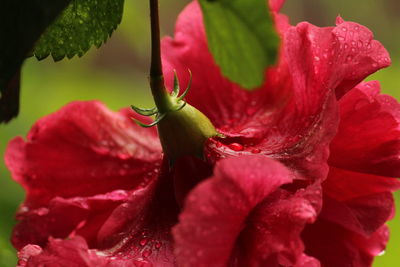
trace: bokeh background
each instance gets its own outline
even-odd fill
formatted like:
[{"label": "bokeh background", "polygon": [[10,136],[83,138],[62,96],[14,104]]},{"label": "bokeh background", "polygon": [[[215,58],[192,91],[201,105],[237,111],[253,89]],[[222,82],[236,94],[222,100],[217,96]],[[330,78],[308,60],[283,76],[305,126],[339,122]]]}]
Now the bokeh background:
[{"label": "bokeh background", "polygon": [[[27,60],[23,69],[22,83],[21,110],[19,117],[7,125],[0,125],[0,267],[16,266],[15,252],[9,241],[11,230],[15,223],[14,214],[19,204],[23,199],[24,193],[20,186],[13,181],[2,160],[6,146],[10,139],[18,135],[24,136],[36,120],[57,110],[70,101],[96,99],[100,100],[115,110],[132,104],[151,107],[151,100],[147,79],[149,63],[149,47],[148,0],[126,0],[123,22],[107,43],[99,49],[94,48],[82,58],[76,58],[55,63],[50,58],[39,62],[32,58]],[[390,52],[393,63],[391,67],[375,74],[368,80],[375,79],[380,81],[384,92],[400,99],[400,86],[399,82],[400,60],[400,4],[398,0],[379,1],[373,0],[287,0],[283,12],[289,15],[292,25],[305,20],[320,26],[334,25],[335,17],[339,14],[346,20],[356,21],[370,28],[375,34],[376,39],[380,40]],[[400,215],[389,223],[391,230],[391,239],[385,254],[376,258],[374,267],[385,267],[400,266]],[[189,0],[160,0],[162,35],[172,35],[176,17]],[[400,208],[400,194],[396,194],[397,202]]]}]

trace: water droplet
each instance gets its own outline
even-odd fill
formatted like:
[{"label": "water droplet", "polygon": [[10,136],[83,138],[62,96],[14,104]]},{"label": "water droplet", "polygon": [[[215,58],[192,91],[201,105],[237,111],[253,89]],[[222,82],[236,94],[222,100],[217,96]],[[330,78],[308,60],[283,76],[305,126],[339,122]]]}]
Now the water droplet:
[{"label": "water droplet", "polygon": [[378,256],[382,256],[385,255],[386,251],[387,250],[382,250],[378,255]]},{"label": "water droplet", "polygon": [[220,142],[216,142],[216,147],[218,148],[222,147],[222,143]]},{"label": "water droplet", "polygon": [[339,35],[338,40],[343,41],[345,40],[345,38],[341,36],[340,37]]},{"label": "water droplet", "polygon": [[148,242],[148,239],[146,238],[144,238],[140,240],[139,243],[141,246],[145,246]]},{"label": "water droplet", "polygon": [[150,256],[152,252],[151,250],[145,250],[144,252],[143,250],[142,256],[146,258]]},{"label": "water droplet", "polygon": [[346,32],[347,30],[347,28],[343,27],[342,26],[342,31]]},{"label": "water droplet", "polygon": [[130,158],[130,155],[125,153],[118,153],[117,156],[119,159],[126,160],[126,159]]},{"label": "water droplet", "polygon": [[252,150],[251,149],[251,153],[256,154],[258,154],[262,151],[260,149],[256,148]]},{"label": "water droplet", "polygon": [[160,249],[161,247],[161,242],[157,241],[156,241],[154,245],[156,249]]},{"label": "water droplet", "polygon": [[320,58],[317,56],[314,57],[315,61],[320,61]]},{"label": "water droplet", "polygon": [[97,153],[101,155],[105,155],[109,153],[109,149],[105,147],[101,146],[100,147],[98,146],[94,147],[93,146],[93,150]]},{"label": "water droplet", "polygon": [[22,206],[21,208],[20,206],[19,213],[24,213],[29,211],[29,208],[26,206]]},{"label": "water droplet", "polygon": [[46,208],[42,208],[44,207],[40,208],[35,212],[40,216],[42,216],[48,214],[49,210]]},{"label": "water droplet", "polygon": [[377,63],[373,63],[372,66],[373,67],[375,68],[379,65]]},{"label": "water droplet", "polygon": [[229,148],[235,151],[243,151],[244,149],[243,145],[242,145],[238,143],[232,143],[228,145]]}]

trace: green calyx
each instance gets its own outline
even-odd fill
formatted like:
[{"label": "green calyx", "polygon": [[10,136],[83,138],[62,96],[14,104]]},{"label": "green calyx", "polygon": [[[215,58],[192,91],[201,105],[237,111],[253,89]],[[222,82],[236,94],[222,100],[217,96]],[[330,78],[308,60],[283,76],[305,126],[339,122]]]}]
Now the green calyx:
[{"label": "green calyx", "polygon": [[[180,89],[178,78],[175,72],[174,83],[174,90],[169,94],[164,87],[162,93],[157,95],[153,94],[157,107],[150,109],[143,109],[132,106],[132,109],[139,114],[146,116],[155,116],[155,120],[150,124],[144,124],[136,120],[136,123],[143,127],[151,127],[157,125],[159,136],[164,152],[171,164],[179,157],[187,155],[193,155],[203,158],[204,143],[208,138],[219,135],[215,128],[207,117],[198,110],[184,101],[184,99],[190,88],[192,76],[190,72],[190,80],[187,88],[182,95],[179,95]],[[162,76],[160,80],[162,81]]]}]

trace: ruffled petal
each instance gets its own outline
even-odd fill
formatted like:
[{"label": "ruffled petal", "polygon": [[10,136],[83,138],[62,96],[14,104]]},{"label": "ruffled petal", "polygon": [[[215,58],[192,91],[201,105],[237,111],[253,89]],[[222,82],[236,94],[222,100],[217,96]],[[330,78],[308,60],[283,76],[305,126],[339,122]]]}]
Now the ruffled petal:
[{"label": "ruffled petal", "polygon": [[14,229],[12,240],[14,246],[18,249],[28,244],[37,244],[42,246],[46,243],[49,236],[60,238],[64,238],[71,235],[74,235],[76,231],[86,231],[85,238],[96,244],[96,237],[98,229],[101,224],[109,215],[109,212],[125,201],[128,196],[127,192],[121,190],[112,192],[107,194],[84,198],[78,197],[67,199],[57,197],[51,200],[48,204],[49,205],[34,209],[30,209],[26,207],[21,208],[17,216],[19,222]]},{"label": "ruffled petal", "polygon": [[[238,153],[243,154],[249,154],[261,152],[288,162],[297,162],[292,164],[308,165],[299,167],[306,176],[322,179],[326,177],[328,168],[326,164],[328,145],[335,132],[337,123],[337,117],[334,97],[326,83],[329,76],[322,66],[328,65],[328,61],[323,59],[318,62],[314,59],[320,51],[312,51],[311,47],[317,42],[331,42],[332,28],[320,29],[316,27],[293,28],[288,30],[288,25],[284,17],[276,16],[276,22],[279,32],[284,39],[277,66],[266,70],[267,81],[263,87],[253,92],[248,92],[224,78],[215,64],[207,47],[200,9],[197,2],[193,2],[182,12],[178,20],[174,39],[168,38],[163,41],[164,61],[164,67],[167,83],[172,81],[173,69],[176,69],[182,78],[183,84],[187,83],[188,77],[187,68],[191,69],[193,74],[192,89],[188,97],[188,101],[209,117],[219,131],[231,138],[220,140],[229,148],[230,143],[238,143],[244,147]],[[235,154],[236,149],[220,151],[215,152],[223,156],[230,153]],[[310,162],[305,162],[304,158],[309,158]],[[304,50],[304,45],[310,48]],[[305,62],[308,67],[304,68]],[[313,35],[307,33],[312,31]]]},{"label": "ruffled petal", "polygon": [[300,235],[306,225],[314,222],[321,208],[321,190],[319,182],[304,189],[300,189],[294,194],[281,190],[270,196],[254,209],[251,215],[247,219],[246,226],[242,231],[237,241],[232,261],[238,264],[236,266],[304,266],[307,262],[312,266],[318,265],[318,261],[304,254],[304,246],[302,241]]},{"label": "ruffled petal", "polygon": [[332,67],[334,71],[332,74],[332,81],[336,83],[336,94],[338,98],[342,97],[345,93],[354,87],[369,75],[377,71],[390,65],[391,61],[387,51],[380,42],[375,40],[372,32],[367,28],[357,23],[344,21],[339,16],[336,21],[337,26],[332,31],[334,38],[331,48],[327,52],[337,50],[332,61]]},{"label": "ruffled petal", "polygon": [[[84,236],[91,247],[99,246],[101,240],[97,233],[114,210],[133,198],[138,202],[137,194],[151,181],[159,176],[161,157],[161,149],[154,129],[143,129],[132,122],[127,110],[117,113],[111,112],[98,102],[74,102],[55,113],[40,120],[30,131],[26,142],[21,138],[13,139],[7,149],[6,162],[14,178],[26,188],[27,196],[17,215],[19,223],[15,228],[12,239],[14,246],[20,248],[28,244],[45,245],[49,236],[61,238],[78,234]],[[127,219],[120,217],[121,222]]]},{"label": "ruffled petal", "polygon": [[352,90],[340,100],[340,116],[341,120],[338,132],[331,144],[331,155],[329,161],[330,165],[344,169],[366,173],[392,177],[400,177],[400,104],[393,98],[387,95],[380,94],[380,87],[378,82],[372,82],[362,83]]},{"label": "ruffled petal", "polygon": [[255,156],[253,157],[234,158],[219,162],[215,168],[213,177],[198,185],[189,195],[186,200],[184,209],[180,215],[178,225],[173,228],[173,233],[175,241],[175,251],[178,263],[183,266],[220,266],[227,263],[236,240],[245,224],[246,219],[254,207],[281,185],[291,181],[290,175],[287,169],[279,163],[264,157]]},{"label": "ruffled petal", "polygon": [[[174,260],[170,230],[177,220],[178,208],[173,193],[172,176],[169,174],[167,160],[159,174],[145,186],[123,193],[122,190],[101,196],[66,199],[55,198],[50,203],[46,211],[40,214],[35,214],[36,210],[24,214],[24,220],[15,228],[14,239],[22,237],[22,241],[17,245],[32,244],[38,244],[46,249],[45,257],[39,257],[37,261],[44,261],[64,256],[58,254],[58,250],[48,250],[53,237],[74,239],[75,237],[84,238],[84,244],[79,253],[85,258],[93,252],[101,256],[105,256],[107,261],[103,262],[103,257],[98,266],[108,266],[116,259],[122,259],[128,261],[144,263],[148,266],[174,266]],[[65,244],[60,240],[56,246],[58,248],[63,248]],[[38,211],[45,211],[44,207]],[[50,237],[50,241],[45,239]]]},{"label": "ruffled petal", "polygon": [[[89,249],[84,239],[80,237],[76,237],[68,240],[56,239],[50,238],[47,246],[39,253],[37,251],[25,253],[23,255],[19,255],[20,261],[24,260],[24,265],[19,265],[20,267],[24,266],[28,267],[45,266],[50,266],[59,267],[63,266],[76,267],[124,267],[153,266],[145,260],[138,260],[126,259],[123,257],[117,255],[113,256],[107,255],[100,251]],[[29,245],[22,250],[25,251],[31,246]]]},{"label": "ruffled petal", "polygon": [[388,239],[388,233],[385,224],[394,215],[394,204],[392,192],[400,188],[400,182],[392,178],[366,174],[331,167],[328,178],[323,184],[324,200],[323,208],[316,222],[312,225],[307,226],[303,236],[306,247],[306,253],[320,260],[322,266],[343,266],[348,265],[360,267],[371,266],[372,259],[384,250]]},{"label": "ruffled petal", "polygon": [[24,205],[30,208],[36,208],[46,203],[53,197],[60,197],[89,196],[121,189],[132,189],[141,183],[146,174],[155,169],[155,164],[161,162],[161,148],[154,129],[144,129],[138,126],[127,116],[110,111],[98,102],[92,102],[74,102],[66,106],[59,111],[40,120],[31,128],[26,143],[22,138],[18,137],[11,141],[6,152],[6,163],[11,172],[14,179],[23,185],[27,192],[27,198]]},{"label": "ruffled petal", "polygon": [[264,156],[248,156],[227,159],[219,161],[214,170],[214,176],[201,183],[191,191],[186,199],[184,208],[179,218],[179,223],[172,229],[175,242],[175,255],[180,266],[224,266],[229,263],[233,266],[244,266],[240,263],[246,262],[246,266],[256,266],[260,263],[276,262],[285,263],[290,262],[295,263],[303,254],[301,243],[299,235],[305,223],[311,223],[316,217],[320,204],[321,190],[314,190],[300,191],[293,195],[287,191],[278,189],[281,185],[288,183],[292,180],[292,174],[281,164]]},{"label": "ruffled petal", "polygon": [[388,229],[385,225],[380,228],[370,236],[364,236],[348,230],[335,223],[323,220],[317,220],[317,222],[311,225],[307,226],[302,236],[306,246],[306,252],[307,254],[316,258],[321,262],[321,266],[332,267],[343,266],[366,267],[371,266],[374,257],[380,254],[385,249],[389,234]]}]

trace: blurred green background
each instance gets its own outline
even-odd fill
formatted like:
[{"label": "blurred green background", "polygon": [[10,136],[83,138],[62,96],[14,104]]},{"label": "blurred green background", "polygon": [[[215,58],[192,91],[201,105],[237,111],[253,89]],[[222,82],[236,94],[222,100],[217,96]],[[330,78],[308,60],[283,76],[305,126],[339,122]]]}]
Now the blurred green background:
[{"label": "blurred green background", "polygon": [[[70,101],[96,99],[100,100],[114,110],[133,104],[141,106],[151,106],[150,94],[147,82],[149,59],[149,47],[148,0],[126,0],[124,16],[122,23],[107,44],[99,49],[93,49],[82,58],[76,58],[55,63],[50,58],[39,62],[32,58],[26,61],[23,69],[22,92],[21,100],[22,105],[19,117],[7,125],[0,125],[0,153],[2,159],[6,145],[11,138],[18,135],[24,136],[36,120],[58,109]],[[376,39],[380,40],[390,52],[393,63],[392,67],[381,71],[369,78],[379,80],[383,86],[383,91],[400,99],[399,71],[400,67],[400,37],[398,33],[400,28],[400,6],[397,0],[378,1],[374,0],[360,0],[356,1],[342,0],[288,0],[282,12],[290,15],[292,25],[304,20],[320,26],[334,25],[336,15],[340,14],[345,20],[356,21],[370,28],[375,34]],[[1,159],[0,164],[0,267],[15,266],[16,261],[15,252],[9,242],[9,237],[14,222],[14,214],[19,204],[23,199],[24,193],[20,186],[13,182]],[[374,267],[385,267],[400,266],[400,220],[398,216],[389,223],[392,232],[390,242],[384,255],[376,258]],[[189,0],[160,0],[162,30],[163,34],[172,35],[176,16]],[[397,202],[400,207],[400,195],[397,193]]]}]

